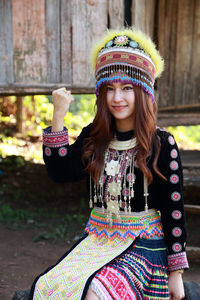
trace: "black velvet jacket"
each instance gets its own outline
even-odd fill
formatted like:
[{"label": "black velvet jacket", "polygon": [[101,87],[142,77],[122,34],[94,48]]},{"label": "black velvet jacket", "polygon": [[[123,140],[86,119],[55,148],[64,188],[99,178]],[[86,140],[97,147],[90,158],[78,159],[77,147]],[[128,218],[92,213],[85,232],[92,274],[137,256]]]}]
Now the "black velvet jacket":
[{"label": "black velvet jacket", "polygon": [[[183,183],[182,166],[178,148],[173,136],[169,133],[157,127],[157,134],[161,144],[161,149],[158,161],[158,168],[162,174],[166,177],[167,181],[165,181],[152,169],[152,158],[149,162],[148,165],[153,175],[153,181],[148,188],[149,193],[148,200],[148,205],[149,209],[154,208],[160,211],[163,225],[168,254],[169,270],[174,270],[188,267],[185,251],[186,236],[183,197]],[[81,158],[83,151],[83,142],[90,134],[91,124],[84,128],[74,144],[68,145],[68,139],[67,128],[59,132],[52,132],[50,127],[43,131],[43,145],[44,159],[47,169],[48,174],[53,181],[61,183],[79,180],[82,176],[87,175],[82,162]],[[135,168],[135,172],[136,180],[134,186],[135,195],[131,202],[131,207],[132,211],[143,211],[144,207],[143,174],[138,168]],[[117,140],[127,140],[133,138],[133,131],[127,132],[116,132]]]}]

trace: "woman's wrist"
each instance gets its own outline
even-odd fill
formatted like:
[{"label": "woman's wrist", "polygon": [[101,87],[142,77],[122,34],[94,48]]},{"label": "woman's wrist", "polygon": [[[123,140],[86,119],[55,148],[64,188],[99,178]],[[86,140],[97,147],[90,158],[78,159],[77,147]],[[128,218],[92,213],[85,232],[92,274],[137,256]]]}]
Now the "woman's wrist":
[{"label": "woman's wrist", "polygon": [[184,273],[184,269],[178,269],[180,270],[171,271],[170,274],[178,274],[182,275]]},{"label": "woman's wrist", "polygon": [[52,132],[55,132],[62,131],[64,127],[64,117],[58,114],[54,113],[52,123]]}]

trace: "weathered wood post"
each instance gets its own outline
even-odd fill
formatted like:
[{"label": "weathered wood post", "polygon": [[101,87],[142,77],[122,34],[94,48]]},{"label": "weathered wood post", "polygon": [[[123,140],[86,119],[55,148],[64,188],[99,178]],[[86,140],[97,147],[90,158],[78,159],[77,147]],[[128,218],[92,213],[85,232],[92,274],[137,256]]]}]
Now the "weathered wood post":
[{"label": "weathered wood post", "polygon": [[36,106],[34,96],[33,94],[31,98],[33,110],[33,114],[35,117],[36,111]]},{"label": "weathered wood post", "polygon": [[22,96],[18,96],[16,99],[17,109],[16,117],[17,123],[17,132],[22,133],[23,133],[23,98]]}]

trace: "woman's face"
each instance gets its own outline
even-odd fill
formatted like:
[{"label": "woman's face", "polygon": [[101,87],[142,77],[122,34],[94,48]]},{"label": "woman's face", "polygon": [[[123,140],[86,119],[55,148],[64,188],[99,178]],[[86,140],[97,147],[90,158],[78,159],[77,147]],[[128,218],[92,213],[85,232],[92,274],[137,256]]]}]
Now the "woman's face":
[{"label": "woman's face", "polygon": [[135,99],[135,95],[134,91],[133,86],[132,84],[122,83],[118,82],[116,83],[112,83],[107,85],[106,88],[106,98],[108,109],[115,119],[118,129],[126,130],[127,129],[128,130],[133,128],[134,113]]}]

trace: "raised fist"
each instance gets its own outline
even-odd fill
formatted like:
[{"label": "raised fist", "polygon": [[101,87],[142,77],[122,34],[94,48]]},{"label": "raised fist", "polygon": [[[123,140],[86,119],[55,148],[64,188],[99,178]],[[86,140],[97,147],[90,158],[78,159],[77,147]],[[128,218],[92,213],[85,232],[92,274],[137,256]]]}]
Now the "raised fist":
[{"label": "raised fist", "polygon": [[53,97],[54,113],[54,114],[59,115],[59,116],[64,118],[64,117],[69,110],[69,108],[71,104],[74,100],[73,96],[71,95],[71,91],[66,90],[64,87],[62,88],[57,89],[52,92]]}]

